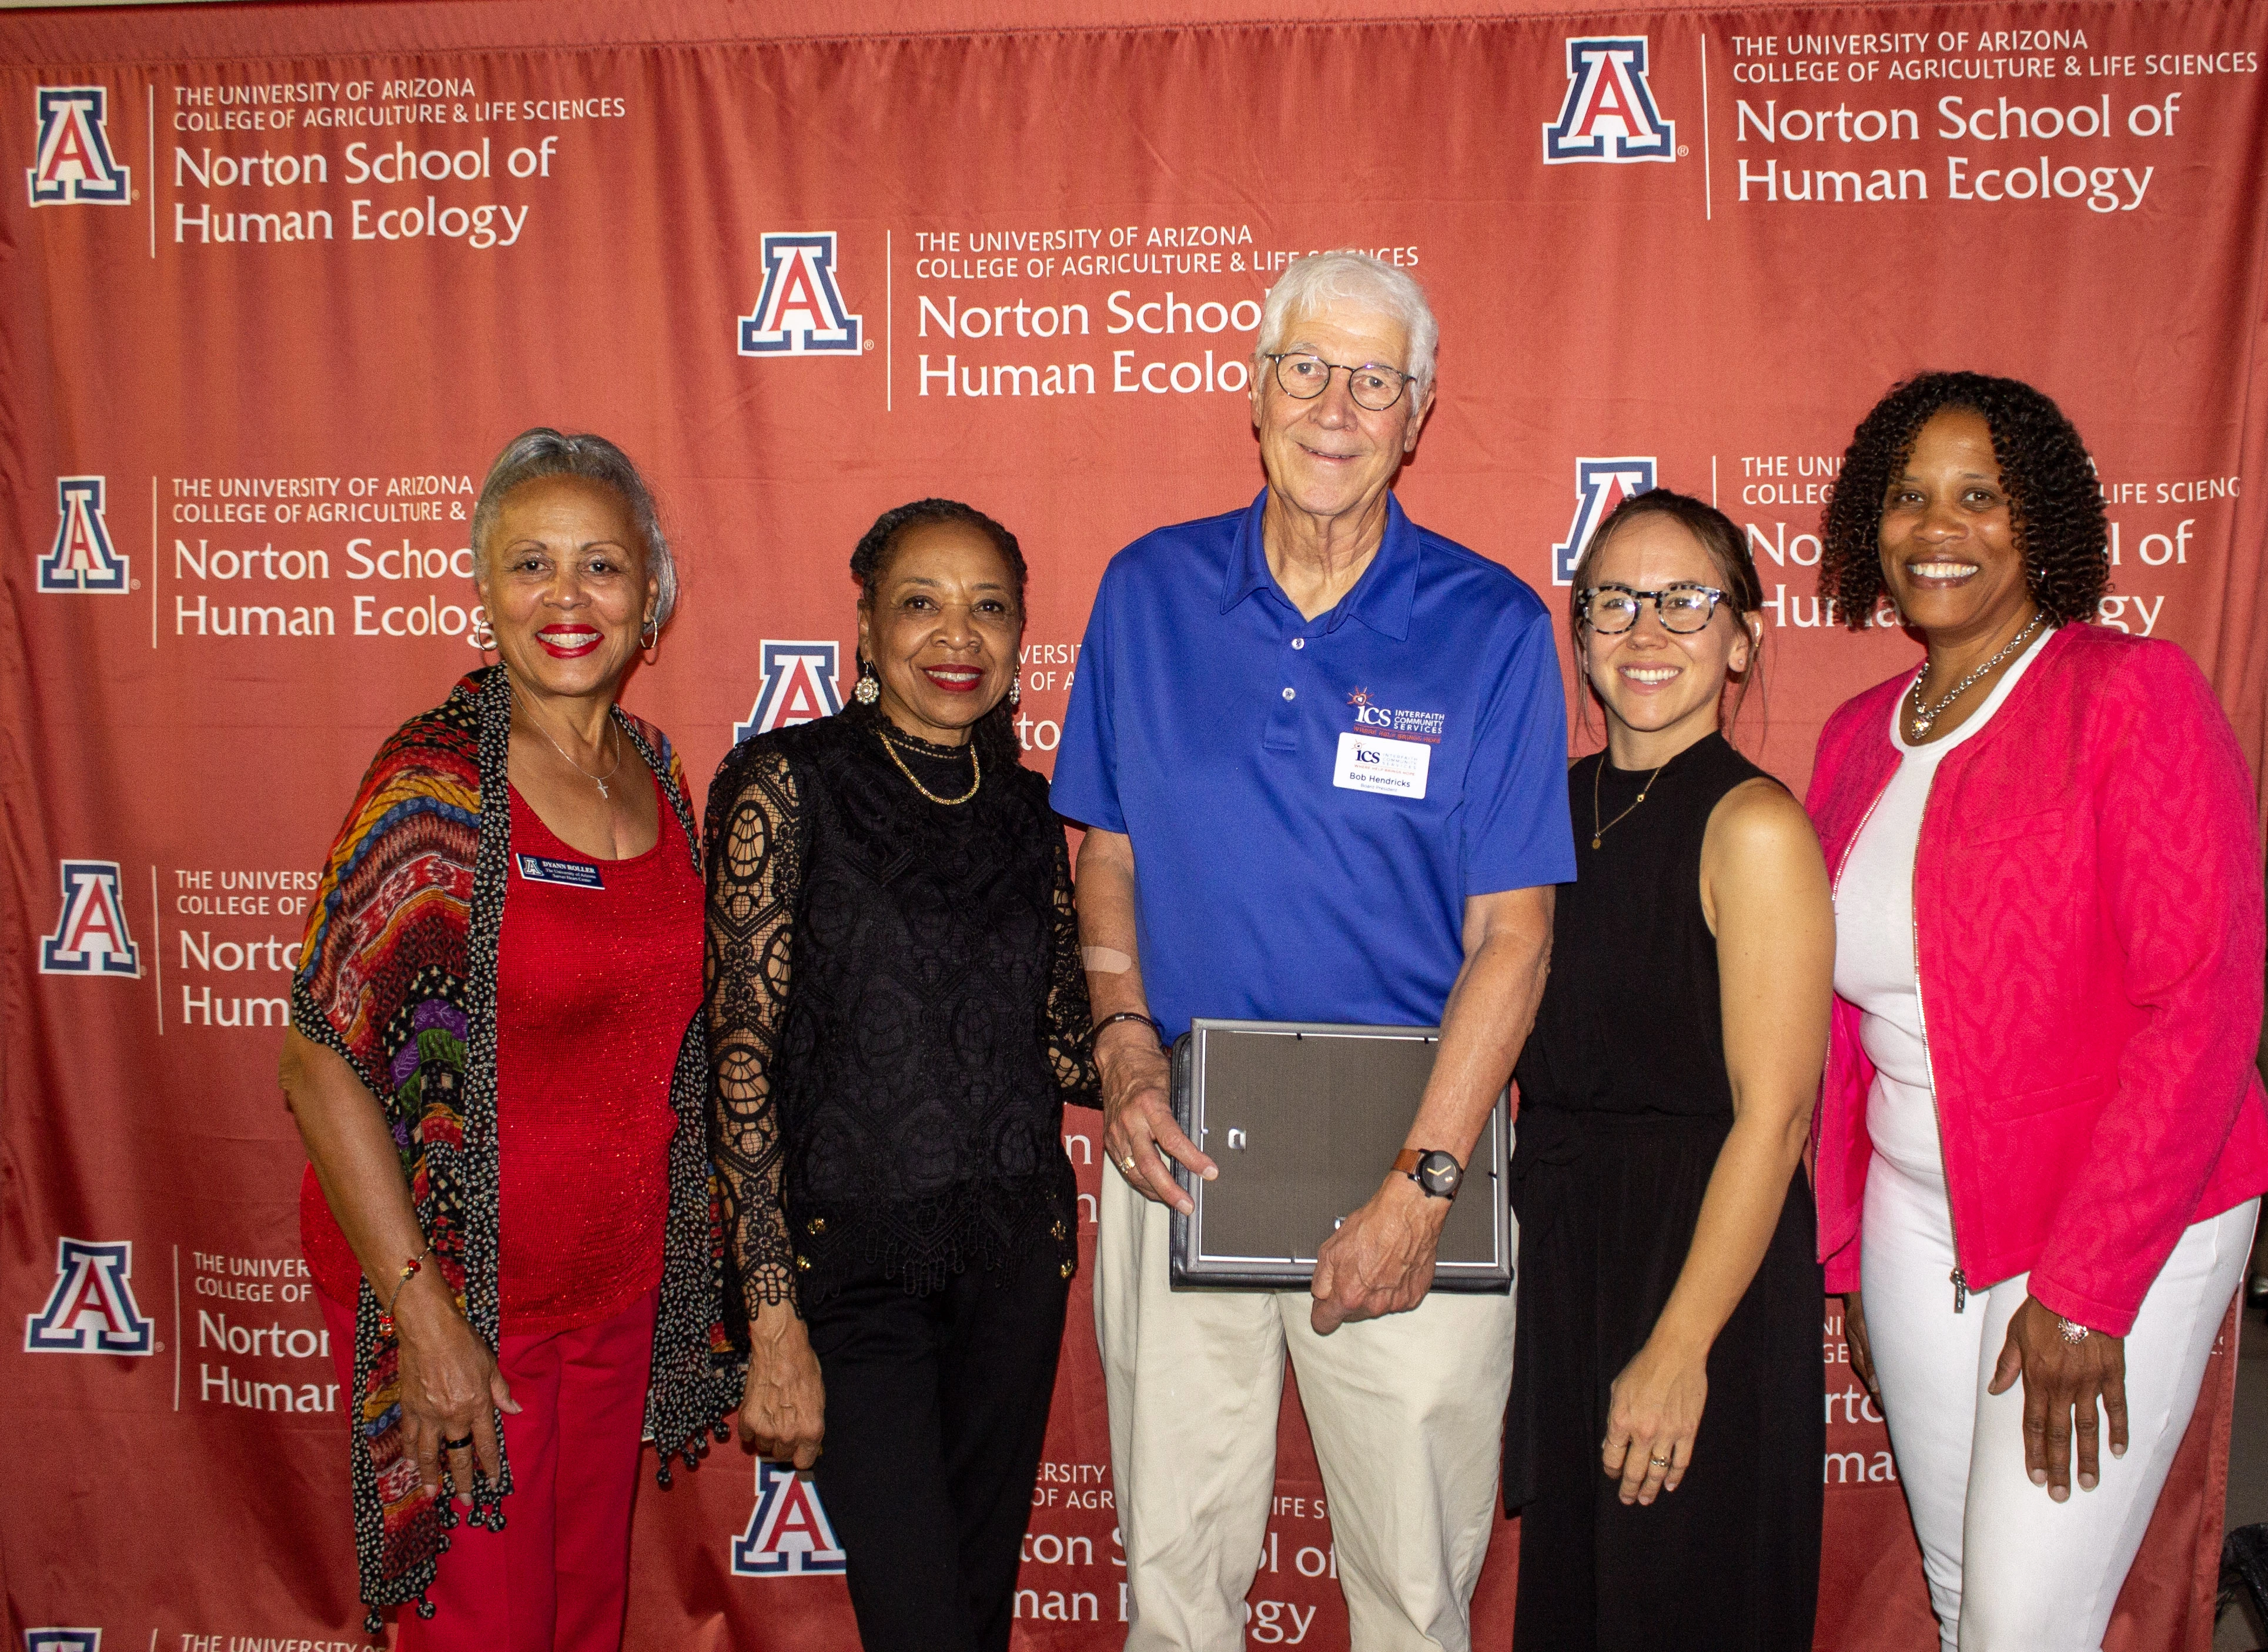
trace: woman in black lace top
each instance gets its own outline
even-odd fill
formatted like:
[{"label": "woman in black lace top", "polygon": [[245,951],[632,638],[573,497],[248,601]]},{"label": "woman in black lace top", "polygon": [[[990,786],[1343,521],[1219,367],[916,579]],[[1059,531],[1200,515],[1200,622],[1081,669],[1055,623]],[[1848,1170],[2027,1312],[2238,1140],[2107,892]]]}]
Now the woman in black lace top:
[{"label": "woman in black lace top", "polygon": [[1022,768],[1012,718],[1027,569],[1013,535],[966,505],[928,499],[886,513],[861,540],[850,564],[859,586],[859,678],[852,705],[836,716],[750,738],[725,759],[710,793],[706,978],[714,1154],[725,1197],[730,1299],[745,1305],[751,1350],[740,1429],[763,1456],[811,1468],[847,1560],[851,1599],[868,1651],[1002,1652],[1077,1252],[1074,1176],[1061,1142],[1062,1105],[1098,1103],[1067,850],[1041,777]]}]

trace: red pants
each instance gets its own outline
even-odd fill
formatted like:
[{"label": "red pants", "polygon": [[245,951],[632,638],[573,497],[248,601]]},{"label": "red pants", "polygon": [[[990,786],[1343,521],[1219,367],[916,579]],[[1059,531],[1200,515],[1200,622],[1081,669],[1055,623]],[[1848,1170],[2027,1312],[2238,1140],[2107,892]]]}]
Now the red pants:
[{"label": "red pants", "polygon": [[[396,1652],[617,1652],[622,1641],[627,1595],[630,1528],[659,1290],[598,1324],[547,1335],[503,1335],[498,1363],[521,1412],[503,1418],[515,1490],[504,1500],[505,1528],[500,1533],[460,1523],[428,1597],[438,1610],[429,1621],[407,1606],[399,1611]],[[353,1313],[319,1293],[345,1387],[352,1393]]]}]

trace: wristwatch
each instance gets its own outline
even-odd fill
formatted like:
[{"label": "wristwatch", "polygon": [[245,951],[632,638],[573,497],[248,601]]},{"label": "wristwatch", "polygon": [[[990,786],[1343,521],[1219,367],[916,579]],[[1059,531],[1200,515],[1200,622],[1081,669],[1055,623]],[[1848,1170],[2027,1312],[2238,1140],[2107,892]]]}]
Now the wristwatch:
[{"label": "wristwatch", "polygon": [[1447,1151],[1404,1149],[1394,1162],[1394,1170],[1410,1176],[1427,1196],[1449,1200],[1456,1196],[1462,1180],[1463,1169],[1454,1156]]}]

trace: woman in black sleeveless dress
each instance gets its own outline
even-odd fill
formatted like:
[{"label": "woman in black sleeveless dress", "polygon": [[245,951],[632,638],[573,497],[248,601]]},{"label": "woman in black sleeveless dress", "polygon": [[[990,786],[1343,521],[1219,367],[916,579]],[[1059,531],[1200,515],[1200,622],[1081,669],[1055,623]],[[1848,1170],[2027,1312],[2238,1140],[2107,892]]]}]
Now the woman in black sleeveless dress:
[{"label": "woman in black sleeveless dress", "polygon": [[1558,893],[1550,973],[1533,1033],[1516,1069],[1521,1099],[1512,1182],[1521,1232],[1515,1371],[1506,1434],[1506,1503],[1523,1516],[1514,1643],[1523,1652],[1607,1652],[1612,1648],[1808,1648],[1816,1599],[1824,1441],[1821,1272],[1815,1257],[1813,1206],[1799,1168],[1827,1042],[1834,939],[1830,890],[1817,843],[1797,800],[1726,742],[1719,726],[1728,679],[1749,685],[1761,638],[1756,577],[1737,527],[1709,505],[1661,490],[1625,501],[1594,536],[1574,578],[1576,653],[1606,716],[1609,746],[1570,769],[1579,879]]}]

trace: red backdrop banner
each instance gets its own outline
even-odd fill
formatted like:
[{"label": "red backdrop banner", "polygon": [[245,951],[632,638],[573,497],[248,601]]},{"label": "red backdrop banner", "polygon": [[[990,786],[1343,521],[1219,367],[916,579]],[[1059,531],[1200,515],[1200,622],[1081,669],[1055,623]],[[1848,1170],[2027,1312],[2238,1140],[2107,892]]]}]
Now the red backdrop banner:
[{"label": "red backdrop banner", "polygon": [[[26,21],[1,42],[0,290],[4,1004],[0,1298],[26,1327],[4,1357],[11,1486],[0,1514],[9,1630],[33,1646],[239,1649],[357,1644],[344,1415],[295,1231],[301,1150],[273,1078],[288,978],[318,864],[378,741],[477,660],[467,520],[487,460],[530,424],[600,430],[655,479],[684,571],[681,616],[626,692],[704,778],[739,734],[835,710],[851,659],[850,546],[881,508],[930,493],[968,498],[1016,529],[1034,563],[1021,726],[1034,764],[1050,764],[1089,600],[1109,554],[1146,528],[1239,505],[1260,483],[1246,403],[1259,299],[1291,259],[1324,247],[1372,249],[1425,283],[1441,319],[1440,401],[1400,492],[1416,519],[1504,562],[1556,602],[1580,538],[1624,491],[1667,484],[1715,500],[1747,529],[1768,594],[1767,697],[1743,714],[1742,742],[1800,791],[1826,712],[1917,653],[1896,630],[1840,631],[1815,589],[1818,513],[1855,421],[1893,380],[1928,366],[2016,374],[2053,393],[2090,441],[2111,514],[2115,568],[2098,623],[2179,642],[2213,677],[2258,771],[2268,664],[2261,642],[2263,165],[2262,14],[2245,5],[1947,4],[1169,26],[1112,8],[1076,30],[898,34],[886,7],[828,9],[834,39],[748,39],[740,7],[685,0],[561,19],[526,5],[248,8]],[[729,1450],[638,1503],[630,1645],[853,1646],[833,1532],[811,1488]],[[1101,1385],[1081,1278],[1018,1598],[1018,1644],[1086,1652],[1116,1643],[1123,1611]],[[1823,1647],[1933,1645],[1914,1543],[1883,1430],[1851,1375],[1829,1303]],[[2206,1643],[2232,1356],[2222,1357],[2113,1635],[2122,1648]],[[1251,1603],[1250,1641],[1328,1652],[1347,1642],[1322,1488],[1295,1405],[1286,1405],[1277,1503]],[[1508,1642],[1517,1542],[1499,1528],[1476,1606],[1480,1644]],[[1094,1120],[1075,1114],[1066,1141],[1092,1195]]]}]

